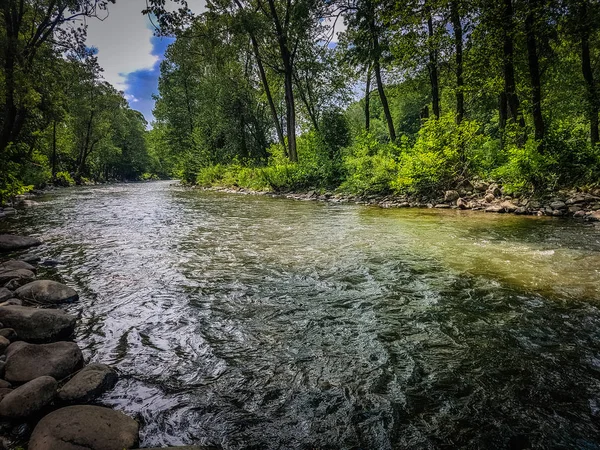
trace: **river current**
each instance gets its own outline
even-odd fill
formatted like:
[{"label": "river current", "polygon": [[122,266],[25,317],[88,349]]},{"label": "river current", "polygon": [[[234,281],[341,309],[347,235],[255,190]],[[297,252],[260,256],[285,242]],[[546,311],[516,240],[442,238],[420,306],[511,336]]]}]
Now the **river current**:
[{"label": "river current", "polygon": [[80,317],[76,338],[88,361],[113,364],[120,373],[120,383],[99,402],[127,412],[140,420],[142,445],[217,444],[226,449],[405,449],[503,448],[600,449],[600,227],[566,220],[426,209],[389,210],[346,204],[306,202],[184,189],[169,182],[65,188],[37,199],[40,204],[0,223],[0,231],[40,236],[46,243],[33,251],[60,264],[40,270],[41,276],[64,282],[80,291],[80,301],[65,308]]}]

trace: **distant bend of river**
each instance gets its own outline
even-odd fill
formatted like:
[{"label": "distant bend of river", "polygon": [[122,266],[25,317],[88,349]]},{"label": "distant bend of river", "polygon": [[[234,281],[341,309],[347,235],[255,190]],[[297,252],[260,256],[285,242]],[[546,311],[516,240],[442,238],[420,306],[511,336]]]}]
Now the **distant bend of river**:
[{"label": "distant bend of river", "polygon": [[142,423],[142,445],[220,444],[226,449],[348,449],[561,448],[600,449],[600,227],[563,220],[423,209],[386,210],[373,207],[307,202],[189,190],[163,182],[63,189],[37,199],[41,204],[0,223],[0,230],[41,236],[46,243],[34,252],[62,263],[42,271],[41,275],[65,282],[80,291],[81,301],[66,308],[81,317],[77,338],[88,360],[113,364],[121,374],[119,384],[100,401],[136,416]]}]

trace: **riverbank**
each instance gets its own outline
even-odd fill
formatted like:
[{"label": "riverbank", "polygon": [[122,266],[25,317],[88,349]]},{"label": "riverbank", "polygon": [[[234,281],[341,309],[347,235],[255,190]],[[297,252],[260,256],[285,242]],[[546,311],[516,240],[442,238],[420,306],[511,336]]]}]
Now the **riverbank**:
[{"label": "riverbank", "polygon": [[448,190],[440,197],[416,197],[397,195],[356,195],[312,189],[305,192],[284,192],[260,191],[236,187],[226,187],[218,186],[210,187],[194,186],[199,189],[239,194],[264,195],[275,198],[285,198],[302,201],[318,201],[334,203],[351,203],[376,206],[383,208],[428,208],[470,210],[491,213],[501,213],[571,218],[592,222],[600,222],[600,189],[585,192],[578,190],[563,190],[540,197],[515,197],[504,194],[502,189],[498,184],[480,182],[472,184],[468,181],[455,190]]},{"label": "riverbank", "polygon": [[[22,253],[43,244],[36,238],[3,234],[0,238],[0,254],[8,258],[0,261],[0,449],[57,450],[87,449],[92,450],[132,449],[138,447],[140,424],[133,418],[97,403],[101,396],[112,389],[119,379],[115,369],[103,363],[85,363],[81,348],[73,340],[79,318],[60,310],[61,305],[79,301],[79,295],[74,289],[53,280],[36,279],[37,266],[49,263],[32,253]],[[183,450],[206,450],[210,447],[184,447]]]}]

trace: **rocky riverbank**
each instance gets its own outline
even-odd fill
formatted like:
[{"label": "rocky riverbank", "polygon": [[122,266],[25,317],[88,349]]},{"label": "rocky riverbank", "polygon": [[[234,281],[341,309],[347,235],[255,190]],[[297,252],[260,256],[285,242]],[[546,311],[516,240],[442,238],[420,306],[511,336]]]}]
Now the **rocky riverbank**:
[{"label": "rocky riverbank", "polygon": [[600,222],[600,188],[587,192],[575,190],[565,190],[538,197],[515,197],[505,194],[503,188],[494,183],[474,182],[465,181],[456,189],[446,191],[443,196],[435,197],[419,197],[388,195],[355,195],[332,192],[320,192],[316,190],[301,193],[295,192],[287,192],[283,193],[254,191],[233,187],[222,187],[200,188],[215,191],[242,194],[265,195],[278,198],[286,198],[304,201],[322,201],[336,203],[352,203],[377,206],[384,208],[423,208],[454,209],[478,211],[489,213],[508,213],[522,215],[530,215],[560,217],[568,217],[591,222]]},{"label": "rocky riverbank", "polygon": [[[29,254],[23,257],[10,259],[0,262],[0,449],[59,450],[119,450],[137,448],[139,444],[139,425],[136,420],[118,411],[94,404],[101,395],[114,387],[118,380],[118,373],[107,365],[99,363],[85,364],[81,349],[72,339],[77,323],[77,318],[59,309],[62,304],[79,301],[78,293],[70,287],[54,281],[36,279],[37,265],[41,262],[39,257]],[[40,245],[41,241],[35,238],[0,234],[0,254],[13,254]],[[181,447],[181,450],[208,450],[208,447]]]}]

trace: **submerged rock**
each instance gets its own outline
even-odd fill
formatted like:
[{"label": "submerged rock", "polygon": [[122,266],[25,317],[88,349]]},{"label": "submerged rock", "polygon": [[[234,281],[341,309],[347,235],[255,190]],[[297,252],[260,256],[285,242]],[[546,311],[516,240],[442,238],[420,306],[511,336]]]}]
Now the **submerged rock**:
[{"label": "submerged rock", "polygon": [[90,364],[79,372],[59,390],[59,396],[60,400],[70,403],[88,403],[114,387],[118,378],[116,372],[109,366],[102,364]]},{"label": "submerged rock", "polygon": [[0,234],[0,251],[8,252],[23,249],[29,248],[35,246],[41,245],[41,240],[31,237],[20,236],[16,235],[4,234]]},{"label": "submerged rock", "polygon": [[23,300],[41,304],[51,305],[76,301],[79,297],[75,290],[63,284],[49,280],[38,280],[27,284],[17,289],[15,293],[17,297]]},{"label": "submerged rock", "polygon": [[39,411],[53,400],[56,395],[58,383],[55,379],[49,376],[42,376],[31,381],[15,389],[6,395],[0,402],[0,416],[10,418],[25,418]]},{"label": "submerged rock", "polygon": [[139,425],[135,420],[118,411],[96,406],[83,405],[66,407],[53,412],[43,418],[36,426],[31,436],[28,449],[33,450],[119,450],[135,448],[138,444]]},{"label": "submerged rock", "polygon": [[14,329],[20,339],[31,342],[49,342],[68,338],[73,334],[76,321],[76,317],[59,310],[41,309],[22,306],[8,306],[0,308],[0,321],[7,327]]},{"label": "submerged rock", "polygon": [[22,383],[30,381],[41,376],[51,376],[58,380],[62,379],[73,373],[82,367],[83,363],[83,354],[75,342],[59,342],[48,344],[29,344],[21,342],[15,342],[8,347],[4,378],[10,382]]}]

